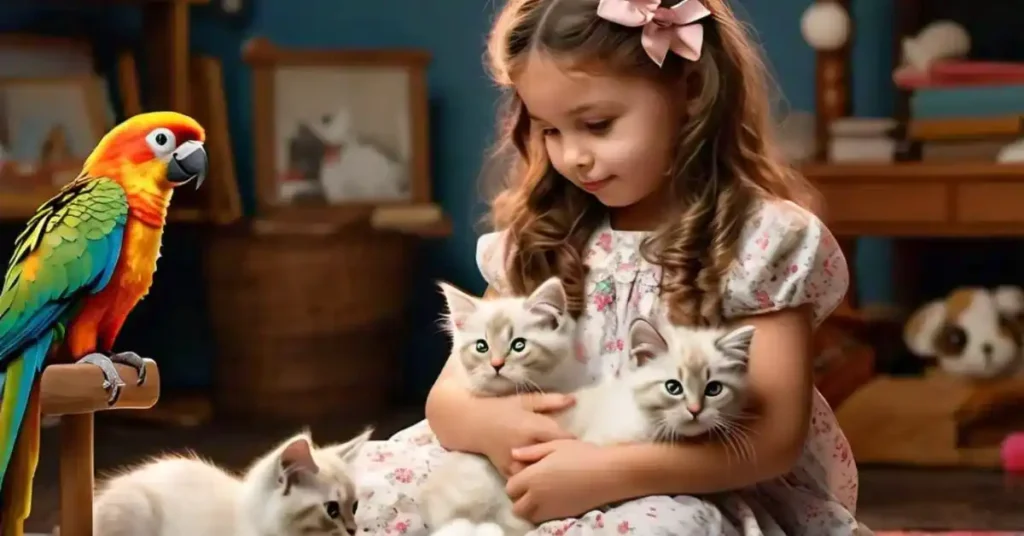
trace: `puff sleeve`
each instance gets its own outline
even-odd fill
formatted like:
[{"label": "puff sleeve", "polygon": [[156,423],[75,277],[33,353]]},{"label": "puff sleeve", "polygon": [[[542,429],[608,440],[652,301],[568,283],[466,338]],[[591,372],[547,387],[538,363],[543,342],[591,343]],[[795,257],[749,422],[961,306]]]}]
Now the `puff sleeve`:
[{"label": "puff sleeve", "polygon": [[476,262],[481,275],[488,285],[500,294],[507,294],[507,283],[505,265],[506,253],[507,233],[503,231],[497,231],[484,234],[478,238],[476,252]]},{"label": "puff sleeve", "polygon": [[846,260],[834,236],[816,216],[795,204],[787,202],[767,202],[749,221],[742,235],[737,260],[724,284],[724,312],[727,319],[770,312],[811,303],[813,310],[813,326],[818,326],[842,301],[849,287],[850,276]]}]

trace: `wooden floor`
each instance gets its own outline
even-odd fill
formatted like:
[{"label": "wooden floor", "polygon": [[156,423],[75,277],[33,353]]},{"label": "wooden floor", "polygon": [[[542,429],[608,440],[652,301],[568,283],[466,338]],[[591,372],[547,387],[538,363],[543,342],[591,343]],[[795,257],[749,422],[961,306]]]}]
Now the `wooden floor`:
[{"label": "wooden floor", "polygon": [[[858,516],[873,529],[955,530],[959,529],[1024,530],[1024,483],[1009,482],[999,472],[924,470],[862,467]],[[162,452],[190,449],[228,467],[237,469],[297,429],[287,427],[231,423],[195,428],[172,428],[107,418],[97,421],[96,470],[100,477],[126,464],[135,463]],[[42,454],[35,488],[33,514],[26,528],[31,532],[50,532],[58,517],[57,459],[56,448],[59,437],[56,429],[46,429],[44,433]],[[322,443],[347,439],[359,431],[366,423],[351,422],[343,425],[311,426],[315,440]],[[418,411],[401,412],[377,424],[376,438],[385,437],[420,418]]]}]

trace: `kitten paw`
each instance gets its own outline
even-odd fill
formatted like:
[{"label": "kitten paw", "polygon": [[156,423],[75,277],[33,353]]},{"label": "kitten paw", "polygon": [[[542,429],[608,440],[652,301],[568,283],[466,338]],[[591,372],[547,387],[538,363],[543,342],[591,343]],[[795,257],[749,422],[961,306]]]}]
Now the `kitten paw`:
[{"label": "kitten paw", "polygon": [[475,524],[465,519],[457,519],[445,525],[431,534],[431,536],[504,536],[504,532],[499,525],[492,523]]},{"label": "kitten paw", "polygon": [[485,523],[476,527],[476,530],[473,536],[505,536],[504,532],[500,526],[494,523]]}]

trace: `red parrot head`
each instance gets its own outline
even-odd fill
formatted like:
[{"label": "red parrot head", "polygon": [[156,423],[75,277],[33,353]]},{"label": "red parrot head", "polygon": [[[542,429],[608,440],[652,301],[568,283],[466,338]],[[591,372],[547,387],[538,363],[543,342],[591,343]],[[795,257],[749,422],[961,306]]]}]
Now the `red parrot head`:
[{"label": "red parrot head", "polygon": [[162,111],[135,115],[116,126],[102,138],[84,164],[83,171],[89,177],[108,177],[118,181],[129,192],[147,192],[151,194],[167,194],[174,188],[195,180],[197,189],[202,183],[207,173],[208,161],[204,147],[205,131],[199,123],[189,116],[174,112]]}]

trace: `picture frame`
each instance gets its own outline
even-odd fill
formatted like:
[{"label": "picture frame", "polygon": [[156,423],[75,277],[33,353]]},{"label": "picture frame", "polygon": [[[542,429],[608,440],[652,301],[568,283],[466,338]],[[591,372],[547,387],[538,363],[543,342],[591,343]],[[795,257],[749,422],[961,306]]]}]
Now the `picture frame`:
[{"label": "picture frame", "polygon": [[245,45],[242,58],[252,67],[253,113],[257,206],[258,216],[305,220],[351,220],[353,215],[368,214],[380,206],[422,205],[431,202],[427,69],[431,57],[426,51],[402,49],[348,50],[320,50],[281,48],[262,38],[254,38]]},{"label": "picture frame", "polygon": [[97,76],[81,76],[30,78],[0,78],[0,213],[5,218],[22,218],[30,215],[62,186],[77,176],[87,156],[109,128],[107,93],[104,80]]},{"label": "picture frame", "polygon": [[95,74],[94,50],[89,40],[77,38],[12,32],[13,33],[0,33],[0,78],[39,78],[69,76],[85,76]]},{"label": "picture frame", "polygon": [[199,199],[206,219],[217,225],[229,225],[245,216],[238,185],[229,121],[222,63],[217,57],[198,55],[190,59],[190,106],[192,115],[205,127],[207,135],[206,146],[210,159],[209,187],[203,192]]}]

